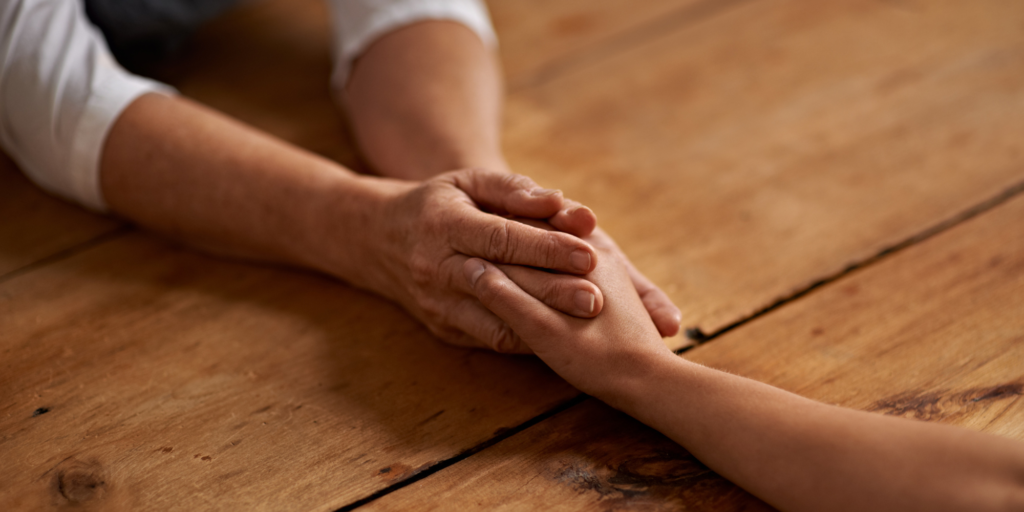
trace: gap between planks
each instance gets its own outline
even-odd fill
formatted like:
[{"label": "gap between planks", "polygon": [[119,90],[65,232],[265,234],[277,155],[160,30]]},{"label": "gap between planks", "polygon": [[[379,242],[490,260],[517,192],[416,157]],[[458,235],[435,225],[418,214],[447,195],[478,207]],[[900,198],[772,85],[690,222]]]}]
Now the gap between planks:
[{"label": "gap between planks", "polygon": [[1024,180],[1008,187],[996,195],[949,217],[920,232],[881,250],[876,254],[858,262],[853,262],[834,274],[826,276],[791,294],[781,298],[748,316],[740,319],[710,334],[703,333],[698,327],[686,328],[685,333],[687,338],[699,345],[710,341],[732,330],[748,323],[807,295],[813,291],[899,252],[911,246],[931,238],[963,222],[978,216],[995,208],[1024,192]]},{"label": "gap between planks", "polygon": [[[526,77],[508,84],[508,92],[513,93],[542,85],[576,69],[601,62],[621,53],[675,32],[708,20],[748,3],[753,0],[706,0],[681,7],[667,15],[618,32],[591,46],[548,63]],[[759,310],[712,333],[704,333],[698,328],[686,328],[686,336],[697,343],[675,350],[675,354],[681,354],[701,344],[709,342],[728,332],[770,313],[848,275],[878,262],[911,246],[931,238],[963,222],[996,208],[1024,191],[1024,180],[1007,188],[991,198],[973,206],[880,251],[876,254],[860,261],[852,263],[834,274],[824,277],[789,295],[781,298]],[[342,507],[337,512],[350,511],[428,477],[476,454],[539,423],[589,400],[590,396],[582,393],[534,417],[452,457],[438,462],[420,472]],[[11,271],[0,276],[0,284],[39,268],[59,262],[135,231],[135,226],[123,225],[93,238]]]},{"label": "gap between planks", "polygon": [[[695,328],[686,329],[686,337],[698,342],[673,351],[678,355],[717,338],[727,332],[747,324],[848,275],[872,265],[993,209],[1024,193],[1024,180],[1009,187],[992,197],[939,222],[915,235],[883,249],[876,254],[861,261],[852,263],[837,273],[827,276],[788,296],[780,299],[745,318],[736,321],[710,334],[706,334]],[[336,510],[335,512],[349,512],[398,490],[427,478],[539,423],[592,399],[589,395],[581,394],[562,403],[455,456],[438,462],[410,477],[386,487]]]},{"label": "gap between planks", "polygon": [[114,228],[85,241],[54,253],[0,275],[0,284],[35,270],[64,260],[98,246],[126,235],[137,230],[134,226],[125,224]]}]

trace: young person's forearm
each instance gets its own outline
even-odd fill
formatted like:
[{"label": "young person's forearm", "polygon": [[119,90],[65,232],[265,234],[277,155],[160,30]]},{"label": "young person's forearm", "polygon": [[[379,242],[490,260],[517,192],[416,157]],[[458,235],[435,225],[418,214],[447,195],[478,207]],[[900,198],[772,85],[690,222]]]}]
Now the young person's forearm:
[{"label": "young person's forearm", "polygon": [[677,358],[659,360],[643,379],[625,380],[620,393],[610,393],[607,401],[679,442],[712,469],[782,510],[1020,510],[1024,505],[1024,444],[953,427],[895,418],[822,404],[755,381],[713,370]]},{"label": "young person's forearm", "polygon": [[588,277],[604,291],[606,300],[601,316],[590,320],[573,319],[550,309],[516,286],[500,268],[477,258],[463,263],[463,275],[482,304],[517,331],[539,357],[572,385],[666,434],[715,471],[783,511],[1024,510],[1024,444],[963,429],[867,413],[819,403],[765,384],[704,367],[676,356],[662,343],[644,312],[645,305],[630,288],[626,266],[608,256],[611,248],[592,239],[603,261]]},{"label": "young person's forearm", "polygon": [[394,188],[412,185],[356,175],[336,164],[264,134],[202,106],[182,98],[151,94],[134,101],[118,119],[107,138],[101,163],[101,183],[104,196],[111,210],[141,225],[209,251],[227,255],[284,263],[325,271],[359,284],[360,248],[368,245],[362,237],[378,202]]},{"label": "young person's forearm", "polygon": [[499,65],[493,53],[473,31],[458,23],[447,21],[426,21],[407,26],[383,36],[372,44],[357,61],[345,90],[336,92],[346,108],[362,153],[374,169],[382,175],[406,179],[422,179],[453,169],[480,167],[498,171],[508,171],[500,150],[500,122],[503,94]]}]

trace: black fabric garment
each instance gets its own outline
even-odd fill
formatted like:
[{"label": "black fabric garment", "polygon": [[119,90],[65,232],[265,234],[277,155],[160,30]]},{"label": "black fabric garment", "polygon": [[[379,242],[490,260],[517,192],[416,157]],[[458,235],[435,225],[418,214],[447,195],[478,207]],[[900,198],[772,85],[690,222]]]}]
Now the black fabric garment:
[{"label": "black fabric garment", "polygon": [[86,13],[92,23],[102,31],[113,54],[124,67],[135,72],[142,72],[151,65],[166,57],[183,43],[189,35],[205,23],[215,18],[241,0],[83,0]]}]

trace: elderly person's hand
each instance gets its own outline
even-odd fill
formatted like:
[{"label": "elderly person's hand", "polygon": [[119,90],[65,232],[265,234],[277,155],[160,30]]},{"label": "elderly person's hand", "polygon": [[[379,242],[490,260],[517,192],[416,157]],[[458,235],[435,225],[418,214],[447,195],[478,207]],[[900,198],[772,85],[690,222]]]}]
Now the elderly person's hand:
[{"label": "elderly person's hand", "polygon": [[[604,300],[599,287],[581,277],[594,269],[598,255],[592,246],[578,237],[591,233],[596,221],[591,210],[565,201],[559,191],[542,189],[525,176],[480,170],[464,170],[443,174],[421,183],[397,184],[373,219],[367,219],[367,257],[373,259],[356,283],[398,301],[440,338],[452,344],[480,347],[511,353],[531,352],[506,324],[480,304],[463,278],[462,265],[472,257],[524,267],[516,275],[517,285],[546,304],[571,316],[587,318],[599,314]],[[506,216],[549,220],[564,232],[547,230],[510,220]]]},{"label": "elderly person's hand", "polygon": [[613,399],[623,389],[629,389],[631,380],[646,375],[653,366],[676,358],[663,342],[631,279],[627,263],[617,256],[618,250],[606,236],[586,238],[597,251],[599,263],[588,278],[600,286],[605,294],[604,309],[599,317],[589,320],[574,318],[553,310],[522,291],[516,283],[520,268],[507,265],[494,265],[476,258],[464,260],[462,277],[482,304],[509,324],[537,355],[562,377],[582,391],[606,400]]}]

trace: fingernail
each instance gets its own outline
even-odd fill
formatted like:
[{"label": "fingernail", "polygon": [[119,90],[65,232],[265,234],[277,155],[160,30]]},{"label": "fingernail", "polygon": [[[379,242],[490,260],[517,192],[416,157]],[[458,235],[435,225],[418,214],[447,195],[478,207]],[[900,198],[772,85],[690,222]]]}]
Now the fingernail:
[{"label": "fingernail", "polygon": [[546,197],[554,195],[559,193],[561,191],[554,189],[536,188],[529,191],[529,195],[536,197]]},{"label": "fingernail", "polygon": [[587,207],[582,205],[578,205],[573,207],[567,208],[562,211],[563,215],[570,217],[576,214],[580,211],[584,211],[589,212],[593,215],[592,211]]},{"label": "fingernail", "polygon": [[573,265],[578,271],[586,273],[590,271],[591,265],[591,256],[589,252],[581,250],[576,250],[571,255],[571,260]]},{"label": "fingernail", "polygon": [[574,298],[577,308],[585,314],[589,314],[593,313],[596,298],[594,294],[583,290],[578,290],[575,294]]},{"label": "fingernail", "polygon": [[480,261],[470,260],[464,267],[464,271],[471,285],[475,286],[476,283],[480,277],[486,270],[485,266]]}]

